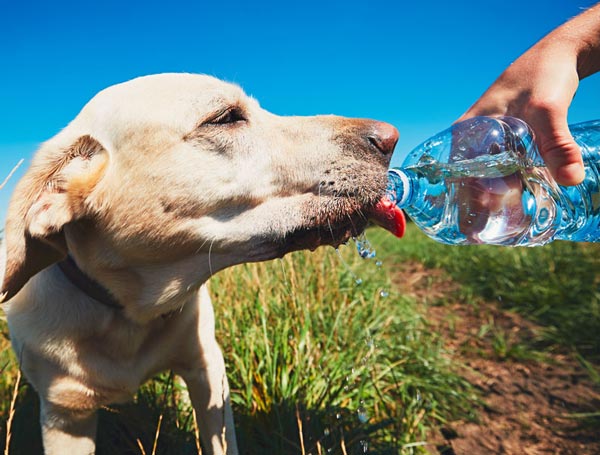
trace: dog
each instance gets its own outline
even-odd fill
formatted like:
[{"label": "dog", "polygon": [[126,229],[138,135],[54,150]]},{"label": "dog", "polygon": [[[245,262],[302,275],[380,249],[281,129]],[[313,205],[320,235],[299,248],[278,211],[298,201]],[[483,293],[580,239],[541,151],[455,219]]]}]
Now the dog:
[{"label": "dog", "polygon": [[161,370],[171,369],[185,381],[200,424],[201,441],[206,453],[238,454],[224,361],[214,333],[214,315],[206,282],[215,272],[236,264],[278,258],[291,251],[340,244],[363,231],[370,219],[385,225],[377,205],[386,191],[386,171],[399,134],[393,126],[382,122],[333,116],[283,117],[269,113],[237,86],[202,74],[161,74],[139,78],[104,89],[91,99],[69,125],[40,147],[14,192],[9,205],[1,254],[0,282],[13,347],[26,377],[40,396],[40,417],[45,454],[89,455],[95,452],[96,410],[101,406],[130,399],[141,383]]}]

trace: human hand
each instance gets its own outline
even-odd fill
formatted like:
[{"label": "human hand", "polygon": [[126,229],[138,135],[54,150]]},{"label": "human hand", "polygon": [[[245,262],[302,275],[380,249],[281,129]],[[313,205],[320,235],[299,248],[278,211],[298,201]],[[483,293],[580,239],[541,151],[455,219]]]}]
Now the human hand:
[{"label": "human hand", "polygon": [[503,72],[497,80],[467,112],[458,120],[461,121],[474,116],[512,116],[522,119],[530,125],[535,134],[537,144],[550,172],[557,182],[562,185],[576,185],[584,179],[584,168],[580,149],[569,132],[567,121],[568,110],[577,89],[579,81],[575,43],[565,39],[561,42],[550,40],[550,42],[541,42],[524,54]]}]

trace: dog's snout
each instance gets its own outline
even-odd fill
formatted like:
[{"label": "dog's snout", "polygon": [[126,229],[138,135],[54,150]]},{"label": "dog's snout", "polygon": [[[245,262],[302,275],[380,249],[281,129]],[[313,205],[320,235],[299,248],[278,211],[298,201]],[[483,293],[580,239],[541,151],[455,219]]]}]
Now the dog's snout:
[{"label": "dog's snout", "polygon": [[399,132],[395,127],[387,123],[381,122],[374,122],[366,136],[370,144],[386,157],[391,155],[399,138]]}]

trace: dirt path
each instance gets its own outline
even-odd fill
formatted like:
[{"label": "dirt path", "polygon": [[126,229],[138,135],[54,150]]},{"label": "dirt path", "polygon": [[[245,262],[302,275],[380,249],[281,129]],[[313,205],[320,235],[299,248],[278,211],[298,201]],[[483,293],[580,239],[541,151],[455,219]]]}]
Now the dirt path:
[{"label": "dirt path", "polygon": [[[532,339],[538,327],[519,316],[502,310],[493,302],[482,307],[456,303],[442,306],[426,305],[429,322],[442,334],[453,359],[466,366],[461,374],[480,391],[484,402],[479,415],[479,422],[450,422],[433,436],[436,449],[431,453],[446,455],[512,454],[516,455],[559,454],[591,455],[600,453],[600,428],[582,425],[585,421],[573,415],[594,412],[600,409],[600,390],[595,387],[582,367],[569,355],[562,353],[552,353],[543,361],[523,359],[518,350],[526,341]],[[424,270],[420,264],[409,264],[399,272],[397,284],[423,302],[433,302],[453,289],[456,285],[444,278],[442,272]]]}]

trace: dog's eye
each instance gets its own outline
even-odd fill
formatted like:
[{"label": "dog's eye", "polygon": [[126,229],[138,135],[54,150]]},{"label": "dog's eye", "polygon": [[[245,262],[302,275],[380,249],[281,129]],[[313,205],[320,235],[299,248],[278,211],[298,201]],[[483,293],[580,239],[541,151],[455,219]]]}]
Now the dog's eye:
[{"label": "dog's eye", "polygon": [[222,125],[233,124],[246,121],[246,117],[244,116],[244,112],[239,108],[230,108],[221,113],[217,116],[205,123],[215,125]]}]

